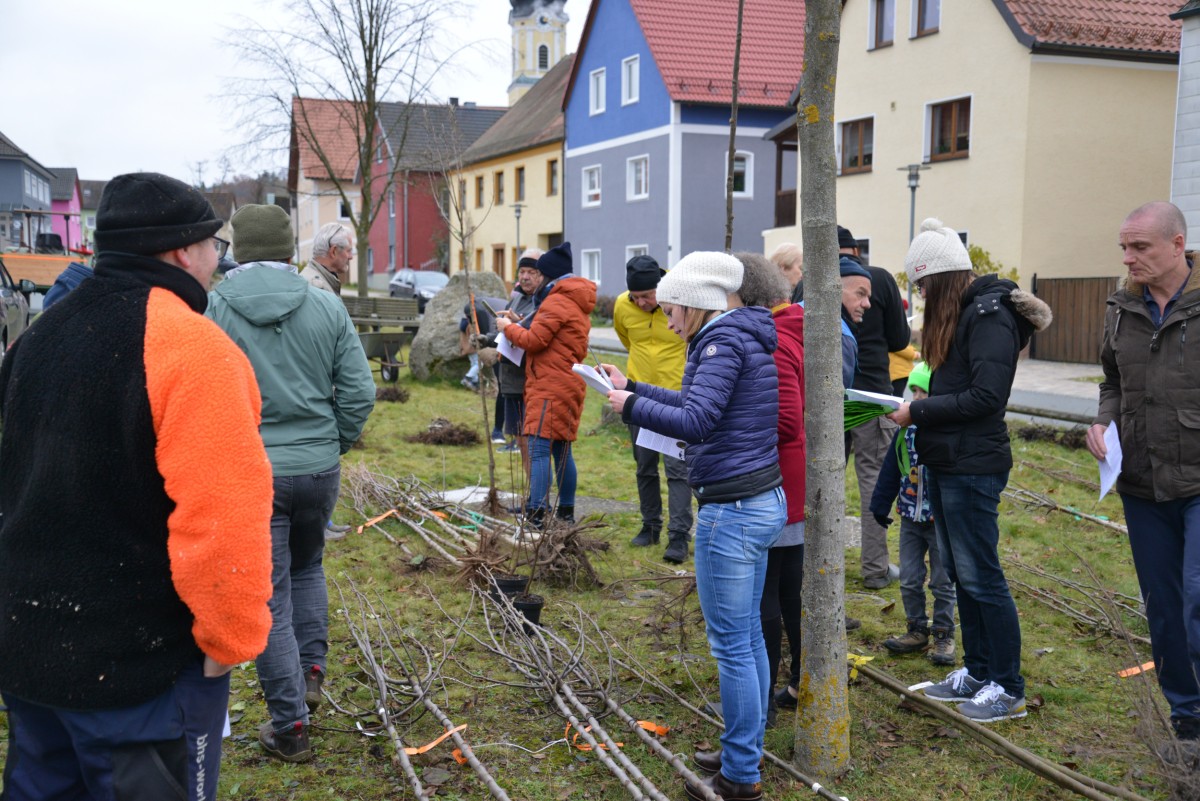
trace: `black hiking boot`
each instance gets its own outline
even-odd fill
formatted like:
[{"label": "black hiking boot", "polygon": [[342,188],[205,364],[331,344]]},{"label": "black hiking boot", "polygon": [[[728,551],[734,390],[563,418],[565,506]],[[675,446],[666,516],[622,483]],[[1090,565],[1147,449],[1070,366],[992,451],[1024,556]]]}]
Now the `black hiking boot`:
[{"label": "black hiking boot", "polygon": [[660,533],[659,529],[643,524],[641,531],[632,539],[630,544],[635,547],[645,547],[658,544],[660,540]]}]

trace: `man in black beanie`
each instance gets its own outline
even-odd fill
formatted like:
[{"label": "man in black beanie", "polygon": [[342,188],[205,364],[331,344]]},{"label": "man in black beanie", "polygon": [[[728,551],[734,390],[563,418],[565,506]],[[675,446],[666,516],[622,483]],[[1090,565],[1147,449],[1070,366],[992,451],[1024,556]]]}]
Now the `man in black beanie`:
[{"label": "man in black beanie", "polygon": [[[627,375],[630,379],[676,390],[680,389],[686,354],[686,342],[669,329],[666,317],[657,304],[656,293],[659,280],[666,273],[650,255],[637,255],[627,262],[627,290],[616,299],[613,312],[614,330],[629,353]],[[642,527],[630,544],[641,547],[659,544],[662,525],[662,502],[659,478],[659,451],[637,445],[640,427],[630,424],[629,428],[635,461]],[[686,465],[683,461],[662,454],[662,459],[668,486],[668,544],[664,552],[664,560],[678,565],[687,559],[692,523],[692,495],[687,483]]]},{"label": "man in black beanie", "polygon": [[[857,241],[848,229],[838,225],[839,253],[855,261],[870,275],[870,305],[854,328],[858,351],[858,363],[853,382],[854,389],[886,394],[892,392],[889,352],[902,350],[910,344],[911,331],[895,279],[886,269],[865,264],[861,257]],[[885,456],[897,426],[884,416],[854,428],[850,433],[861,502],[861,572],[863,584],[867,589],[883,589],[898,575],[889,562],[887,530],[877,523],[870,511],[870,500]]]},{"label": "man in black beanie", "polygon": [[97,210],[95,275],[57,304],[14,344],[0,369],[0,515],[0,689],[8,709],[9,747],[3,787],[7,798],[215,798],[230,669],[262,651],[269,631],[271,470],[259,433],[260,401],[253,368],[235,344],[204,316],[208,283],[227,244],[214,236],[223,224],[200,192],[162,174],[119,175],[108,183]]}]

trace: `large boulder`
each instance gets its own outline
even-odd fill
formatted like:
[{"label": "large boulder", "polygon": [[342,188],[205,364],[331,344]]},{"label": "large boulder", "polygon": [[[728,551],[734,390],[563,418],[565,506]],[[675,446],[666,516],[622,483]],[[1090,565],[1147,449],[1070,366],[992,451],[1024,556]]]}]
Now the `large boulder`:
[{"label": "large boulder", "polygon": [[[458,379],[469,369],[468,359],[459,352],[459,324],[464,306],[469,302],[466,274],[461,272],[452,275],[446,286],[428,302],[420,326],[412,344],[409,362],[413,375],[421,381],[437,376]],[[476,297],[505,297],[509,294],[501,278],[493,272],[471,272],[469,286]]]}]

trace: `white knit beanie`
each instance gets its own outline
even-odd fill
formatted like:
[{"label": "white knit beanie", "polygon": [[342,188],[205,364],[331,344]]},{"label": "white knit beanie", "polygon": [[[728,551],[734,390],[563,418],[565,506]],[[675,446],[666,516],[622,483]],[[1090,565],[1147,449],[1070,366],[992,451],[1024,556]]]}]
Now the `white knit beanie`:
[{"label": "white knit beanie", "polygon": [[744,268],[737,258],[727,253],[697,251],[687,255],[663,276],[658,285],[656,297],[659,303],[668,303],[698,309],[725,311],[728,307],[728,295],[737,291],[741,286]]},{"label": "white knit beanie", "polygon": [[905,259],[905,267],[909,281],[913,283],[929,275],[950,271],[971,270],[972,266],[968,253],[957,233],[952,229],[944,226],[941,221],[935,218],[927,218],[921,225],[920,232],[911,243]]}]

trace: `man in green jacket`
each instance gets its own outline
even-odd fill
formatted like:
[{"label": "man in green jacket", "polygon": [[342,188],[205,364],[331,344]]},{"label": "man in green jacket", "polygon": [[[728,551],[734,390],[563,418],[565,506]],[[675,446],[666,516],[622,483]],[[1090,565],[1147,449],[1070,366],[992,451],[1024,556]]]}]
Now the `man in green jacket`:
[{"label": "man in green jacket", "polygon": [[1187,222],[1175,205],[1162,201],[1145,204],[1129,214],[1118,233],[1128,275],[1108,300],[1101,356],[1105,379],[1100,385],[1098,414],[1086,437],[1089,450],[1100,461],[1109,455],[1105,437],[1108,427],[1116,424],[1122,458],[1116,488],[1122,500],[1134,564],[1143,595],[1157,678],[1171,711],[1171,723],[1179,740],[1200,742],[1200,562],[1200,410],[1200,363],[1195,346],[1187,344],[1186,328],[1200,308],[1200,277],[1186,256]]},{"label": "man in green jacket", "polygon": [[[649,254],[632,257],[627,264],[627,291],[619,295],[614,305],[614,329],[629,353],[627,378],[675,390],[680,390],[687,348],[683,340],[669,329],[666,317],[658,306],[656,296],[658,282],[665,272]],[[692,501],[684,461],[663,455],[662,459],[668,485],[668,544],[664,552],[664,560],[678,565],[687,559],[692,523]],[[636,466],[637,483],[643,527],[630,543],[635,546],[649,546],[659,543],[662,521],[662,504],[658,467],[660,452],[637,445],[639,426],[629,425]]]},{"label": "man in green jacket", "polygon": [[295,763],[311,758],[308,715],[320,702],[320,688],[325,675],[328,628],[328,602],[322,561],[325,526],[337,501],[340,475],[339,459],[357,440],[374,403],[375,387],[370,368],[346,309],[338,297],[308,284],[289,263],[293,254],[292,230],[288,214],[275,205],[248,205],[232,217],[234,257],[240,263],[211,294],[207,313],[248,356],[258,381],[263,403],[261,433],[274,476],[274,498],[271,524],[273,593],[270,603],[272,627],[265,651],[255,661],[271,720],[260,728],[259,740],[270,755]]}]

